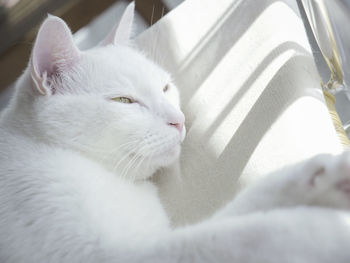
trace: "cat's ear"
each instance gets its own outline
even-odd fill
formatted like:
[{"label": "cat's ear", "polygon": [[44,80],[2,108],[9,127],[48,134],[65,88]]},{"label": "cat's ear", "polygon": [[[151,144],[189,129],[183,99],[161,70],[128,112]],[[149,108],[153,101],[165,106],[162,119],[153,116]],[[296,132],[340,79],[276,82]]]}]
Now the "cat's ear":
[{"label": "cat's ear", "polygon": [[134,15],[135,4],[134,1],[128,5],[123,14],[118,24],[114,26],[112,30],[108,35],[101,43],[101,45],[116,44],[126,44],[129,40],[131,35],[133,23]]},{"label": "cat's ear", "polygon": [[47,95],[52,94],[52,90],[50,87],[50,81],[54,77],[56,77],[68,69],[78,61],[80,52],[74,43],[71,31],[63,20],[57,17],[49,15],[47,19],[43,23],[40,28],[33,48],[30,66],[32,78],[37,89],[42,95]]}]

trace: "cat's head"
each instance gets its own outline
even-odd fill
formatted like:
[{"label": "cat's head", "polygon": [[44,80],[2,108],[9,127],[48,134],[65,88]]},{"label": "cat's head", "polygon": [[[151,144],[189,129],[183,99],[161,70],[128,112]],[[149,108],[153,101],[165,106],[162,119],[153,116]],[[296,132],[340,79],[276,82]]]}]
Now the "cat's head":
[{"label": "cat's head", "polygon": [[179,95],[177,89],[172,83],[169,74],[138,51],[126,45],[130,35],[134,11],[133,3],[128,6],[120,22],[100,45],[88,51],[80,51],[75,45],[70,31],[64,21],[57,17],[49,16],[41,26],[35,42],[29,67],[31,86],[30,93],[32,106],[30,110],[35,131],[45,143],[57,145],[77,151],[99,162],[109,169],[132,179],[146,178],[160,167],[168,166],[178,158],[180,151],[180,145],[185,136],[184,117],[179,105]]}]

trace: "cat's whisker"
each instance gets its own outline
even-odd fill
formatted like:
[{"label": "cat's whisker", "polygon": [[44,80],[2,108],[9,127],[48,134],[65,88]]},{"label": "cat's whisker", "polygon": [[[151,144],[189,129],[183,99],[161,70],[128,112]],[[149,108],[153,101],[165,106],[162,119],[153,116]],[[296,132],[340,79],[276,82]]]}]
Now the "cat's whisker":
[{"label": "cat's whisker", "polygon": [[[125,179],[124,177],[126,176],[125,170],[132,161],[137,157],[137,153],[135,153],[135,155],[130,158],[124,166],[121,172],[120,176]],[[130,155],[126,156],[129,157],[129,156]]]},{"label": "cat's whisker", "polygon": [[[148,149],[147,152],[145,152],[143,151],[149,147],[149,145],[147,144],[139,148],[138,152],[137,153],[137,157],[133,162],[131,165],[131,167],[128,167],[126,174],[127,174],[130,168],[134,165],[134,169],[137,170],[143,161],[149,157],[146,155],[149,151]],[[135,172],[133,176],[132,180],[135,180],[137,175],[137,172]],[[138,163],[138,165],[136,161],[139,160]]]},{"label": "cat's whisker", "polygon": [[134,149],[137,147],[133,147],[135,148],[131,148],[128,152],[127,150],[125,154],[121,159],[117,160],[117,163],[113,166],[112,170],[113,172],[116,171],[119,166],[120,165],[121,165],[123,161],[125,161],[129,156],[130,158],[130,154],[134,152]]},{"label": "cat's whisker", "polygon": [[106,154],[99,158],[101,161],[105,161],[108,158],[114,159],[115,152],[116,153],[120,151],[123,151],[129,147],[130,146],[131,146],[139,141],[138,139],[134,139],[136,140],[129,141],[120,145],[112,150],[112,151],[106,153]]},{"label": "cat's whisker", "polygon": [[144,167],[152,168],[150,166],[152,160],[154,156],[157,151],[156,147],[155,149],[154,147],[148,156],[145,156],[144,160],[142,161],[147,160],[145,164],[144,162]]},{"label": "cat's whisker", "polygon": [[137,162],[135,166],[134,164],[134,168],[133,168],[135,171],[132,178],[132,181],[135,181],[138,174],[138,170],[140,166],[146,158],[145,156],[140,156],[138,163]]},{"label": "cat's whisker", "polygon": [[[142,163],[146,160],[148,161],[145,163],[144,164],[145,167],[148,167],[152,159],[153,154],[157,151],[155,150],[153,150],[149,156],[144,156],[142,160],[141,158],[141,160],[135,169],[136,170],[140,167],[141,163]],[[135,173],[132,179],[132,181],[135,181],[137,176],[137,174]],[[141,180],[146,180],[146,178],[142,178]]]},{"label": "cat's whisker", "polygon": [[[135,166],[135,170],[138,170],[142,163],[146,160],[148,160],[148,164],[147,161],[145,165],[147,167],[152,159],[153,156],[156,151],[154,148],[149,156],[143,156],[143,157],[140,162],[139,162],[137,166]],[[133,182],[136,178],[137,174],[135,173],[134,172]]]},{"label": "cat's whisker", "polygon": [[[144,155],[146,154],[141,151],[138,157],[138,159],[142,159],[140,160],[139,160],[137,164],[133,163],[135,164],[134,169],[137,171],[142,163],[147,157],[148,156]],[[134,177],[133,180],[135,180],[138,173],[134,173]]]},{"label": "cat's whisker", "polygon": [[129,179],[127,176],[130,169],[133,165],[136,160],[138,159],[140,154],[135,154],[137,155],[133,156],[134,157],[130,160],[129,161],[125,167],[123,168],[122,173],[122,178]]},{"label": "cat's whisker", "polygon": [[123,177],[127,176],[128,172],[132,166],[138,158],[143,156],[143,152],[142,152],[146,147],[147,149],[148,144],[141,146],[137,151],[133,157],[127,164],[124,168],[122,172],[122,177]]}]

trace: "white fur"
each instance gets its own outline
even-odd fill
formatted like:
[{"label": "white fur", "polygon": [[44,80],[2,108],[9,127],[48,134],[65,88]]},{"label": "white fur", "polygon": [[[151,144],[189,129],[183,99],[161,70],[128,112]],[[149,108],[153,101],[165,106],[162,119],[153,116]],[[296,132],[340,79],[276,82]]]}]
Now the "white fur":
[{"label": "white fur", "polygon": [[[67,26],[58,18],[49,16],[40,29],[29,66],[18,81],[15,94],[9,106],[0,117],[0,263],[9,263],[114,262],[330,262],[350,262],[350,216],[347,212],[335,209],[348,209],[350,202],[350,158],[348,152],[341,156],[321,156],[278,172],[244,191],[231,203],[207,221],[194,226],[173,230],[158,198],[155,186],[147,180],[158,169],[174,162],[180,153],[180,145],[186,132],[173,124],[183,124],[184,118],[180,110],[178,93],[168,74],[137,51],[118,42],[130,34],[117,27],[100,46],[85,52],[76,49]],[[119,96],[133,97],[136,103],[124,104],[110,99]],[[133,10],[129,6],[120,25],[128,26]],[[164,85],[169,85],[168,91],[163,92]],[[55,28],[55,37],[50,29]],[[123,32],[120,37],[114,35]]]}]

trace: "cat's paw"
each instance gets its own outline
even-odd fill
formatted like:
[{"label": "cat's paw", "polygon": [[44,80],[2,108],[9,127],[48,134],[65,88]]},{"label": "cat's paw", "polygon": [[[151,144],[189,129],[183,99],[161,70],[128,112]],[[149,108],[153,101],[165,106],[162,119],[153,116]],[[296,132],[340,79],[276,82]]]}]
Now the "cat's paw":
[{"label": "cat's paw", "polygon": [[304,168],[306,177],[304,183],[306,183],[306,202],[310,205],[316,205],[350,209],[350,152],[349,151],[337,156],[326,155],[317,157],[309,161]]},{"label": "cat's paw", "polygon": [[282,207],[311,206],[318,206],[345,209],[350,209],[350,151],[337,156],[327,154],[319,155],[305,162],[294,165],[275,172],[240,192],[233,201],[228,204],[223,210],[218,213],[219,216],[229,216],[250,213],[256,211],[265,211],[273,209],[278,209]]}]

